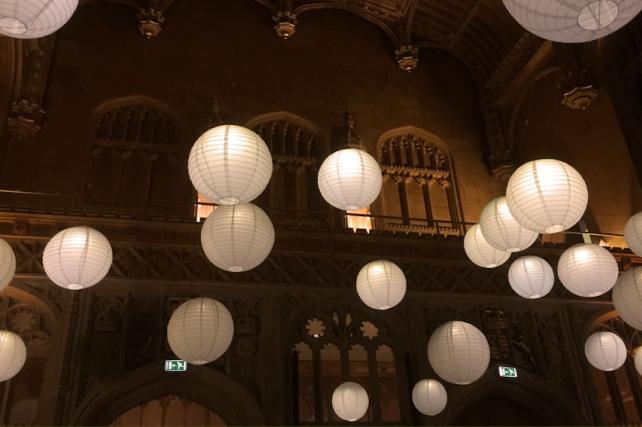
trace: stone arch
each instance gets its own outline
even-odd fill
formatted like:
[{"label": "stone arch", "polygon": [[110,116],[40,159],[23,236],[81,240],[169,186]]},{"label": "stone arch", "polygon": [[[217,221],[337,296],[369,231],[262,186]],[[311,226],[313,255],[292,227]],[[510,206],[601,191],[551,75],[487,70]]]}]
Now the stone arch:
[{"label": "stone arch", "polygon": [[77,410],[67,422],[74,425],[107,425],[114,419],[127,410],[150,400],[171,394],[196,402],[215,412],[223,418],[228,425],[264,425],[264,418],[254,398],[240,385],[220,372],[203,366],[189,365],[188,371],[180,373],[164,372],[162,363],[158,362],[129,372],[107,383],[86,397],[79,405]]}]

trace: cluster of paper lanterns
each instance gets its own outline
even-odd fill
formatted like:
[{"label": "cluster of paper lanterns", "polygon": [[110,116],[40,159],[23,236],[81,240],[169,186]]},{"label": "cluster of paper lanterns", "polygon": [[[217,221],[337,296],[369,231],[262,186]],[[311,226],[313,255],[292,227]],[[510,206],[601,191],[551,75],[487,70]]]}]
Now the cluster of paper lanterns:
[{"label": "cluster of paper lanterns", "polygon": [[78,5],[78,0],[2,0],[0,3],[0,34],[15,38],[30,39],[42,37],[52,34],[63,26],[72,16]]}]

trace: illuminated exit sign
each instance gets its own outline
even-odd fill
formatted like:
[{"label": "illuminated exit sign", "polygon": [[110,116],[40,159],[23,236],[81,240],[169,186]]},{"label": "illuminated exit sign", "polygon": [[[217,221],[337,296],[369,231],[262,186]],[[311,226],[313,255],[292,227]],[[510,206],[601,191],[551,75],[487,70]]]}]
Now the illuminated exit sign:
[{"label": "illuminated exit sign", "polygon": [[172,372],[182,372],[187,370],[187,362],[183,360],[166,360],[165,363],[165,371]]},{"label": "illuminated exit sign", "polygon": [[499,375],[500,377],[513,378],[517,378],[517,369],[513,367],[509,367],[499,366],[498,371],[499,369]]}]

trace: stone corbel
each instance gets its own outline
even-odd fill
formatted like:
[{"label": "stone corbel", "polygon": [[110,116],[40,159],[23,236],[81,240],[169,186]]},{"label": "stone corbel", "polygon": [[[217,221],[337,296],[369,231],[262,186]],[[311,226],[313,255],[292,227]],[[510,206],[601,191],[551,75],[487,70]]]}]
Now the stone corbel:
[{"label": "stone corbel", "polygon": [[594,84],[595,80],[591,62],[590,55],[585,55],[586,50],[591,48],[582,45],[578,46],[571,44],[554,43],[554,47],[556,59],[563,75],[558,85],[562,95],[561,103],[571,109],[585,110],[590,107],[593,101],[600,94]]},{"label": "stone corbel", "polygon": [[491,177],[502,182],[506,182],[516,167],[517,161],[512,145],[507,141],[506,134],[507,129],[504,119],[504,113],[501,107],[494,105],[490,105],[485,108],[484,115],[486,126],[486,131],[487,145],[490,152],[488,154],[488,164]]}]

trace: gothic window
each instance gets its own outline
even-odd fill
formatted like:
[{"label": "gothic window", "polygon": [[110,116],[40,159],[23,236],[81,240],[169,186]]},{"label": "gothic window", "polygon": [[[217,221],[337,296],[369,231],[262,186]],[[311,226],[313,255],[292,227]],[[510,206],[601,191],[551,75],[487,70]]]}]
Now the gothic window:
[{"label": "gothic window", "polygon": [[617,425],[639,424],[642,419],[642,394],[641,379],[635,368],[633,356],[633,351],[642,344],[642,338],[639,331],[635,330],[623,322],[616,312],[609,312],[596,321],[588,334],[598,331],[610,331],[615,333],[623,339],[630,353],[622,367],[612,372],[606,372],[590,367],[592,377],[603,422],[609,425]]},{"label": "gothic window", "polygon": [[456,188],[452,162],[444,143],[432,134],[414,127],[405,127],[387,132],[379,139],[378,152],[384,178],[381,199],[383,215],[400,219],[383,219],[384,228],[395,229],[431,234],[459,234],[463,232],[461,226],[462,218],[459,199]]},{"label": "gothic window", "polygon": [[321,198],[317,185],[317,169],[324,154],[321,148],[322,144],[319,130],[310,122],[292,114],[284,112],[263,115],[253,119],[247,124],[248,128],[252,129],[264,139],[271,152],[274,164],[274,170],[270,184],[255,203],[269,211],[273,220],[289,222],[294,220],[308,222],[318,221],[318,212],[322,209]]},{"label": "gothic window", "polygon": [[84,188],[84,207],[99,210],[106,208],[126,213],[136,213],[141,212],[161,214],[188,215],[190,200],[185,198],[185,184],[175,179],[175,171],[185,166],[179,157],[178,133],[176,120],[167,107],[156,101],[143,97],[129,97],[108,102],[98,108],[94,115],[93,139],[90,163]]},{"label": "gothic window", "polygon": [[298,396],[295,403],[295,413],[300,424],[335,424],[341,421],[333,411],[331,402],[332,394],[338,385],[346,381],[358,382],[368,391],[370,402],[369,410],[359,422],[377,424],[402,421],[399,402],[400,390],[397,374],[401,356],[394,350],[398,347],[394,340],[390,338],[384,325],[356,309],[340,306],[317,311],[304,319],[295,333],[295,341],[293,352],[296,361],[295,378],[295,391]]},{"label": "gothic window", "polygon": [[195,402],[173,395],[168,395],[146,402],[130,409],[119,416],[111,422],[110,426],[115,427],[172,426],[227,426],[225,422],[219,415],[205,407]]}]

